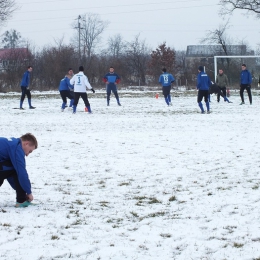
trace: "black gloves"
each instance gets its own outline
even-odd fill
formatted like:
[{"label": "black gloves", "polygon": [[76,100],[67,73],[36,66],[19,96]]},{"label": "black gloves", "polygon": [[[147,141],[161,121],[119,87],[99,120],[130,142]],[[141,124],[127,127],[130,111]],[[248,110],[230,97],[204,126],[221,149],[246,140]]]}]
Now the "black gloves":
[{"label": "black gloves", "polygon": [[95,93],[95,91],[92,87],[91,91],[94,93]]}]

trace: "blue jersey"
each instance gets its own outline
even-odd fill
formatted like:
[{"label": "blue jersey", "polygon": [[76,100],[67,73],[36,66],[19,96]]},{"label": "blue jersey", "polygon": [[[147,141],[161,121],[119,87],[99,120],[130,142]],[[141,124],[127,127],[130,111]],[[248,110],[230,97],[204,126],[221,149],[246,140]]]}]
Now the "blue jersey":
[{"label": "blue jersey", "polygon": [[170,86],[175,80],[172,74],[170,74],[166,72],[164,72],[164,73],[160,75],[159,79],[159,83],[161,83],[163,87],[168,86]]},{"label": "blue jersey", "polygon": [[240,83],[242,84],[246,84],[250,85],[252,82],[252,78],[251,73],[247,70],[242,70],[240,74]]},{"label": "blue jersey", "polygon": [[69,90],[74,89],[74,86],[70,84],[70,80],[69,78],[65,76],[60,82],[59,89],[59,91],[67,90],[71,91]]},{"label": "blue jersey", "polygon": [[[31,184],[26,169],[25,158],[25,154],[22,148],[21,138],[8,138],[0,137],[0,162],[9,161],[11,161],[12,165],[13,166],[7,167],[3,166],[3,170],[10,170],[15,169],[16,172],[18,177],[19,182],[22,188],[27,194],[31,194]],[[15,186],[14,182],[13,177],[11,177],[7,179],[10,185],[15,189]],[[0,176],[1,174],[1,169],[0,171]]]},{"label": "blue jersey", "polygon": [[200,72],[197,76],[197,89],[202,90],[209,90],[209,88],[211,85],[212,84],[210,79],[208,75],[204,72]]},{"label": "blue jersey", "polygon": [[22,80],[20,85],[26,87],[28,87],[30,80],[30,73],[31,72],[27,71],[23,74]]},{"label": "blue jersey", "polygon": [[120,77],[115,73],[108,73],[103,77],[103,81],[106,82],[108,87],[113,87],[120,82]]}]

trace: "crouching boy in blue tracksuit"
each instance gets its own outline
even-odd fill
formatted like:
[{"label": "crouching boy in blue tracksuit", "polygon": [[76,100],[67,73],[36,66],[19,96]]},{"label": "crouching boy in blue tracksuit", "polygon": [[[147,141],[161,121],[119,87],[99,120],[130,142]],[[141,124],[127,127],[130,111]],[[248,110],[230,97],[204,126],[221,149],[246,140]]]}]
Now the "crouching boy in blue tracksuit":
[{"label": "crouching boy in blue tracksuit", "polygon": [[207,113],[210,113],[210,108],[208,98],[209,92],[209,88],[211,84],[211,81],[208,75],[204,72],[204,68],[201,66],[199,66],[198,71],[199,73],[197,77],[197,82],[198,96],[197,101],[200,108],[201,109],[201,113],[205,113],[205,111],[201,102],[204,96],[204,100],[206,104],[207,109]]},{"label": "crouching boy in blue tracksuit", "polygon": [[0,187],[6,178],[12,188],[16,191],[16,207],[26,207],[30,205],[33,198],[31,189],[31,185],[27,171],[26,172],[25,156],[27,156],[36,149],[37,149],[38,143],[35,137],[32,134],[28,133],[18,138],[8,138],[0,137]]}]

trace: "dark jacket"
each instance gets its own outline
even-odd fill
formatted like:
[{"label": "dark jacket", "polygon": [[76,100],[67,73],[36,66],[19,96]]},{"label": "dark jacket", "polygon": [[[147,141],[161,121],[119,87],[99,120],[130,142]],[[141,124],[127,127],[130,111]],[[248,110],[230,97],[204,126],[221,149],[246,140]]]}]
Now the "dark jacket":
[{"label": "dark jacket", "polygon": [[240,84],[249,85],[252,83],[252,78],[251,73],[247,70],[242,70],[240,74]]}]

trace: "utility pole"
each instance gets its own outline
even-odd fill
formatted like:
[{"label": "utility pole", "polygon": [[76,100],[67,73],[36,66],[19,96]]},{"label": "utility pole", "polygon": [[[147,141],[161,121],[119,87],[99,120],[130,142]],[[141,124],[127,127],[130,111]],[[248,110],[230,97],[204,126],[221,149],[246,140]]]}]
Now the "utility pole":
[{"label": "utility pole", "polygon": [[77,19],[78,19],[78,27],[75,27],[75,29],[78,29],[78,34],[79,32],[78,37],[79,37],[78,42],[79,46],[78,44],[79,60],[80,62],[81,60],[81,55],[80,40],[80,30],[83,29],[81,26],[80,22],[81,18],[80,14]]}]

